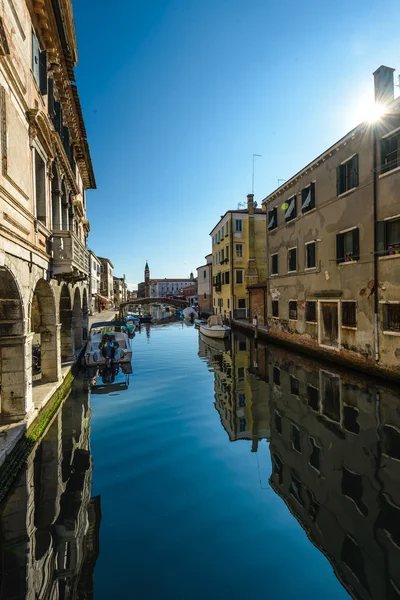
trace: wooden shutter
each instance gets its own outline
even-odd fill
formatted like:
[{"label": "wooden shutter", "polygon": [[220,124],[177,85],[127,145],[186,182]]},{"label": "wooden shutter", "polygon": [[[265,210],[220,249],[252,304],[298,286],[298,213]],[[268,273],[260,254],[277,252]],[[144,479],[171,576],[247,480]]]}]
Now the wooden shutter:
[{"label": "wooden shutter", "polygon": [[359,177],[358,173],[359,167],[358,154],[357,154],[353,157],[352,162],[352,187],[357,187],[359,184]]},{"label": "wooden shutter", "polygon": [[311,200],[310,209],[315,208],[315,183],[311,183],[311,190],[310,188],[311,194]]},{"label": "wooden shutter", "polygon": [[338,197],[341,193],[341,165],[339,165],[336,170],[336,177],[337,195]]},{"label": "wooden shutter", "polygon": [[386,254],[386,221],[378,221],[376,224],[376,246],[375,251],[378,255],[382,256]]},{"label": "wooden shutter", "polygon": [[344,262],[344,234],[337,234],[336,239],[336,261],[337,263]]},{"label": "wooden shutter", "polygon": [[39,55],[39,85],[40,91],[42,95],[47,95],[47,55],[46,51],[41,51]]},{"label": "wooden shutter", "polygon": [[353,231],[353,257],[352,255],[353,260],[359,260],[360,256],[359,241],[359,230],[360,229],[356,228]]},{"label": "wooden shutter", "polygon": [[32,71],[34,75],[36,81],[39,86],[40,80],[40,65],[39,67],[40,59],[40,54],[39,43],[36,36],[32,31]]}]

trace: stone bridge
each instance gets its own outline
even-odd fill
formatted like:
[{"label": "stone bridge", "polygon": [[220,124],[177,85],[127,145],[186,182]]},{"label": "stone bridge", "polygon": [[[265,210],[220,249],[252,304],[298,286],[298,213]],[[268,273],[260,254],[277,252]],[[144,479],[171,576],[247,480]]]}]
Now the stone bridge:
[{"label": "stone bridge", "polygon": [[184,308],[190,306],[189,302],[184,299],[175,299],[162,297],[156,298],[147,297],[149,298],[139,298],[128,300],[130,301],[121,302],[119,307],[120,315],[122,316],[126,313],[129,306],[133,306],[151,304],[167,304],[176,308]]}]

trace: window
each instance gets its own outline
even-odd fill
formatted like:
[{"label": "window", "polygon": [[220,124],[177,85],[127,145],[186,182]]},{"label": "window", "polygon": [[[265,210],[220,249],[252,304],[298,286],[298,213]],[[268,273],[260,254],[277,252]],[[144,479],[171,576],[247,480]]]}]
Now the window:
[{"label": "window", "polygon": [[319,471],[320,469],[320,447],[318,446],[313,438],[310,438],[311,451],[310,458],[310,463],[315,469]]},{"label": "window", "polygon": [[290,378],[290,382],[291,394],[298,396],[299,396],[300,391],[299,390],[299,380],[291,375]]},{"label": "window", "polygon": [[[227,307],[229,310],[230,306],[230,300],[228,297],[227,302]],[[229,273],[226,273],[226,274],[228,277],[228,281],[225,283],[229,283]]]},{"label": "window", "polygon": [[283,463],[279,456],[275,453],[272,457],[272,462],[273,474],[277,475],[279,483],[281,486],[283,483]]},{"label": "window", "polygon": [[244,407],[246,406],[246,395],[243,393],[239,393],[238,396],[238,401],[239,407],[243,408]]},{"label": "window", "polygon": [[239,382],[244,380],[245,374],[245,372],[244,367],[239,367],[237,371],[238,380]]},{"label": "window", "polygon": [[273,367],[273,381],[275,385],[280,386],[280,369],[277,367]]},{"label": "window", "polygon": [[203,298],[205,301],[207,299],[207,295],[208,294],[204,293]]},{"label": "window", "polygon": [[360,427],[358,423],[358,414],[359,414],[357,409],[351,406],[345,405],[343,408],[343,422],[344,428],[348,431],[353,433],[358,434],[360,430]]},{"label": "window", "polygon": [[289,301],[289,319],[293,320],[297,320],[297,301]]},{"label": "window", "polygon": [[271,274],[273,275],[278,274],[278,254],[274,254],[271,258],[272,265],[271,266]]},{"label": "window", "polygon": [[224,263],[225,258],[224,257],[224,248],[221,252],[221,263]]},{"label": "window", "polygon": [[238,232],[242,232],[242,220],[235,219],[235,231]]},{"label": "window", "polygon": [[241,244],[235,244],[235,251],[236,257],[243,257],[243,245]]},{"label": "window", "polygon": [[273,300],[272,303],[272,316],[278,318],[279,316],[279,301],[275,300]]},{"label": "window", "polygon": [[222,273],[222,277],[221,280],[223,286],[225,283],[225,273]]},{"label": "window", "polygon": [[318,388],[316,388],[310,385],[307,385],[307,398],[308,404],[311,409],[315,411],[318,411],[319,398],[319,392]]},{"label": "window", "polygon": [[223,239],[225,234],[224,233],[224,228],[225,230],[224,226],[222,226],[221,233],[221,239]]},{"label": "window", "polygon": [[246,307],[246,300],[244,299],[238,299],[238,308],[241,309],[245,309]]},{"label": "window", "polygon": [[228,236],[229,234],[229,221],[228,221],[225,226],[225,232],[226,230],[225,236]]},{"label": "window", "polygon": [[336,262],[339,263],[348,262],[352,262],[360,259],[359,242],[359,228],[355,228],[348,231],[341,233],[337,234],[336,239]]},{"label": "window", "polygon": [[342,302],[342,325],[345,326],[356,327],[356,302]]},{"label": "window", "polygon": [[317,303],[314,301],[306,301],[305,312],[305,318],[306,322],[313,322],[313,323],[317,322],[317,311],[316,307]]},{"label": "window", "polygon": [[207,271],[205,270],[204,269],[203,274],[204,279],[205,279],[207,275]]},{"label": "window", "polygon": [[315,268],[316,266],[316,244],[315,242],[311,242],[306,244],[306,268],[310,269],[311,268]]},{"label": "window", "polygon": [[289,487],[289,490],[291,494],[300,504],[303,507],[304,503],[301,496],[302,489],[302,485],[300,480],[292,473],[291,478],[292,479],[291,483]]},{"label": "window", "polygon": [[243,284],[243,271],[241,270],[236,270],[236,284]]},{"label": "window", "polygon": [[37,84],[42,95],[47,94],[47,55],[45,51],[41,51],[40,49],[38,40],[35,34],[32,31],[32,71]]},{"label": "window", "polygon": [[246,419],[244,418],[240,418],[239,421],[239,431],[242,433],[246,431]]},{"label": "window", "polygon": [[277,432],[281,434],[282,432],[282,418],[280,413],[276,411],[275,412],[275,427]]},{"label": "window", "polygon": [[297,248],[292,248],[288,250],[288,270],[289,272],[296,271],[297,267]]},{"label": "window", "polygon": [[293,448],[297,451],[301,453],[301,444],[300,431],[298,427],[293,424],[292,423],[291,430],[291,439]]},{"label": "window", "polygon": [[308,186],[302,189],[301,195],[302,209],[303,213],[307,212],[315,208],[315,183],[313,182]]},{"label": "window", "polygon": [[[229,284],[230,282],[230,274],[228,270],[226,273],[225,271],[225,284]],[[228,307],[229,309],[229,304]]]},{"label": "window", "polygon": [[268,211],[268,230],[274,230],[277,226],[277,207],[274,208]]},{"label": "window", "polygon": [[221,234],[220,229],[217,233],[217,243],[220,243],[220,232]]},{"label": "window", "polygon": [[384,330],[389,332],[391,331],[400,333],[400,304],[383,304],[383,322]]},{"label": "window", "polygon": [[285,210],[285,221],[288,222],[294,219],[297,215],[296,196],[291,197],[286,203],[287,207]]},{"label": "window", "polygon": [[36,218],[44,224],[46,223],[46,171],[45,164],[43,160],[37,150],[35,148],[34,152],[35,172],[35,196],[36,214]]},{"label": "window", "polygon": [[356,154],[350,159],[337,167],[337,194],[338,196],[358,186],[358,155]]},{"label": "window", "polygon": [[400,218],[378,222],[377,225],[377,248],[376,248],[378,255],[389,255],[400,254]]},{"label": "window", "polygon": [[239,351],[246,351],[247,349],[247,345],[246,340],[241,340],[243,341],[239,341]]},{"label": "window", "polygon": [[225,250],[226,262],[228,262],[229,258],[229,246],[226,246]]},{"label": "window", "polygon": [[400,131],[398,131],[394,134],[386,137],[381,140],[381,173],[387,172],[400,166]]}]

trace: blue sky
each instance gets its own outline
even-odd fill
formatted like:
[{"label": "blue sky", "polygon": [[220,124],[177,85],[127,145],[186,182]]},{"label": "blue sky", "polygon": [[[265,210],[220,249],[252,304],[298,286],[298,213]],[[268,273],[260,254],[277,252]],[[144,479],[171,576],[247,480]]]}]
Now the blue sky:
[{"label": "blue sky", "polygon": [[88,209],[91,226],[89,245],[97,254],[111,258],[117,275],[126,274],[128,282],[142,282],[144,265],[148,258],[152,277],[186,277],[200,265],[211,248],[209,232],[224,212],[239,205],[251,191],[253,153],[263,155],[255,161],[255,194],[258,202],[276,187],[279,178],[287,179],[363,119],[362,105],[373,100],[373,71],[383,63],[400,70],[400,47],[398,42],[399,0],[361,0],[326,2],[310,0],[273,2],[264,0],[120,0],[114,4],[101,0],[74,1],[74,8],[78,42],[79,63],[76,72],[98,188],[88,193]]}]

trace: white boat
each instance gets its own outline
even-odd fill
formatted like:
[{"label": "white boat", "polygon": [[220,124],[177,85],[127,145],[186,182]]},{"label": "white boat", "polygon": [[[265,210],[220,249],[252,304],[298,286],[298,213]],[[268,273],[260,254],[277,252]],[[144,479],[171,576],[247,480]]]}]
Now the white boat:
[{"label": "white boat", "polygon": [[198,318],[198,314],[197,313],[193,308],[194,307],[186,307],[182,312],[185,319],[196,319]]},{"label": "white boat", "polygon": [[90,329],[85,354],[85,362],[87,366],[104,365],[111,363],[127,363],[131,361],[132,357],[132,351],[130,341],[128,335],[122,331],[126,323],[111,321],[109,322],[103,322],[93,323]]},{"label": "white boat", "polygon": [[208,319],[206,325],[200,323],[200,332],[204,335],[213,338],[222,339],[230,335],[230,328],[223,324],[221,315],[217,314],[218,315],[211,315]]},{"label": "white boat", "polygon": [[195,328],[200,329],[200,326],[203,325],[207,325],[207,321],[203,319],[194,319],[194,324]]}]

